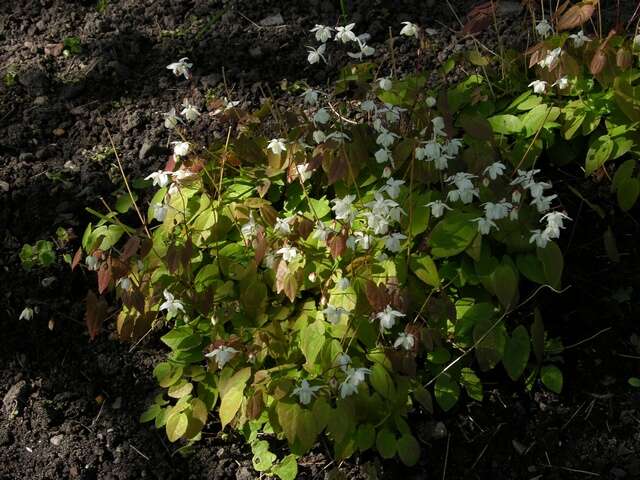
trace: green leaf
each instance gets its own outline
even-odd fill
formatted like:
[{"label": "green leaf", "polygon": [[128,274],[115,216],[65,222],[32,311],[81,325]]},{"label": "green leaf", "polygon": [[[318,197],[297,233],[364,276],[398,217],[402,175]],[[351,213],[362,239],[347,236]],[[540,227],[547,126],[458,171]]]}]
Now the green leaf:
[{"label": "green leaf", "polygon": [[449,411],[458,401],[460,393],[460,388],[457,382],[451,378],[450,374],[446,373],[439,376],[435,383],[434,390],[436,401],[443,411]]},{"label": "green leaf", "polygon": [[512,267],[509,263],[503,262],[495,269],[492,275],[492,280],[495,292],[500,302],[507,311],[512,307],[518,292],[518,278]]},{"label": "green leaf", "polygon": [[375,363],[371,370],[370,381],[375,390],[386,399],[392,399],[395,395],[395,388],[394,383],[385,367],[378,363]]},{"label": "green leaf", "polygon": [[541,379],[544,385],[550,390],[556,393],[561,393],[563,385],[563,377],[562,373],[556,366],[552,365],[544,365],[541,370]]},{"label": "green leaf", "polygon": [[586,155],[585,172],[588,176],[589,175],[599,169],[612,155],[614,147],[614,143],[609,135],[602,135],[595,140],[591,145]]},{"label": "green leaf", "polygon": [[522,119],[522,123],[525,130],[525,135],[527,138],[533,136],[541,129],[542,129],[546,122],[554,120],[551,117],[551,109],[545,104],[540,104],[535,107],[524,115]]},{"label": "green leaf", "polygon": [[640,193],[640,181],[636,178],[627,178],[627,179],[620,181],[617,190],[617,198],[618,204],[621,210],[626,211],[630,210],[636,202]]},{"label": "green leaf", "polygon": [[133,200],[137,200],[137,196],[134,192],[133,199],[128,193],[123,195],[119,196],[115,203],[115,209],[120,213],[126,213],[133,205]]},{"label": "green leaf", "polygon": [[402,462],[409,467],[416,465],[420,457],[420,445],[414,436],[410,434],[403,434],[400,438],[397,443],[398,454]]},{"label": "green leaf", "polygon": [[359,425],[356,435],[356,441],[359,451],[365,451],[371,448],[375,444],[376,440],[376,436],[375,427],[369,423]]},{"label": "green leaf", "polygon": [[186,414],[182,413],[178,413],[169,417],[166,424],[166,433],[168,438],[170,442],[174,442],[181,438],[187,430],[188,424],[188,418]]},{"label": "green leaf", "polygon": [[629,385],[636,388],[640,388],[640,378],[636,377],[630,377],[628,380]]},{"label": "green leaf", "polygon": [[520,324],[513,332],[512,336],[507,340],[502,361],[506,371],[510,378],[515,381],[522,375],[527,365],[531,350],[530,337],[525,327]]},{"label": "green leaf", "polygon": [[471,368],[466,367],[461,370],[461,383],[465,388],[469,397],[480,402],[483,400],[483,388],[482,384],[480,380],[476,374]]},{"label": "green leaf", "polygon": [[502,359],[506,342],[506,336],[503,325],[496,325],[497,321],[493,321],[489,319],[480,319],[473,331],[473,339],[476,344],[475,355],[481,370],[486,371],[493,369]]},{"label": "green leaf", "polygon": [[619,186],[621,182],[627,179],[632,177],[636,164],[636,159],[629,159],[621,164],[617,169],[613,177],[612,184],[612,191],[615,192]]},{"label": "green leaf", "polygon": [[298,471],[296,458],[294,454],[289,454],[278,464],[274,468],[273,466],[272,472],[281,480],[294,480],[297,476]]},{"label": "green leaf", "polygon": [[489,65],[489,59],[481,54],[477,48],[475,48],[468,52],[468,58],[471,63],[476,66],[485,66]]},{"label": "green leaf", "polygon": [[253,466],[256,471],[261,472],[267,471],[271,469],[275,460],[278,459],[276,455],[269,451],[269,443],[264,440],[259,440],[252,445],[252,454],[253,452],[252,462]]},{"label": "green leaf", "polygon": [[251,368],[247,367],[235,373],[235,374],[220,387],[221,402],[219,412],[222,430],[232,421],[239,409],[243,400],[243,392],[246,384],[251,375]]},{"label": "green leaf", "polygon": [[433,259],[429,256],[424,256],[420,257],[412,256],[410,260],[410,268],[418,278],[428,285],[437,288],[440,286],[440,279],[437,268]]},{"label": "green leaf", "polygon": [[193,390],[193,384],[183,379],[179,382],[171,386],[168,391],[168,395],[173,398],[181,398],[185,396],[190,394]]},{"label": "green leaf", "polygon": [[523,124],[519,117],[513,115],[507,114],[502,115],[496,115],[487,119],[493,129],[494,133],[507,135],[520,133],[523,128]]},{"label": "green leaf", "polygon": [[392,458],[395,454],[397,450],[397,443],[395,435],[385,427],[378,432],[376,439],[376,447],[382,458],[387,459]]},{"label": "green leaf", "polygon": [[432,414],[434,410],[433,407],[433,402],[432,397],[428,390],[427,390],[421,385],[417,385],[413,393],[414,398],[421,404],[426,411]]},{"label": "green leaf", "polygon": [[452,212],[437,224],[431,233],[429,240],[432,255],[436,257],[448,257],[456,255],[464,251],[471,243],[477,234],[477,227],[471,220],[478,216],[473,213]]},{"label": "green leaf", "polygon": [[303,328],[300,334],[300,348],[310,366],[313,365],[325,342],[325,329],[324,322],[319,319]]},{"label": "green leaf", "polygon": [[562,253],[558,245],[554,242],[549,242],[545,248],[537,248],[537,253],[538,259],[542,262],[543,268],[547,282],[550,286],[556,289],[561,289],[561,280],[564,262]]},{"label": "green leaf", "polygon": [[516,264],[520,272],[529,280],[539,284],[543,284],[546,283],[546,279],[541,261],[533,254],[521,254],[516,257]]},{"label": "green leaf", "polygon": [[495,315],[495,308],[493,304],[482,302],[474,305],[464,312],[460,319],[455,326],[455,336],[456,342],[462,343],[466,347],[471,341],[472,333],[476,325],[482,321],[490,321],[494,319]]},{"label": "green leaf", "polygon": [[162,409],[159,404],[153,403],[147,410],[141,414],[139,421],[142,423],[145,423],[154,420],[158,415],[161,411]]}]

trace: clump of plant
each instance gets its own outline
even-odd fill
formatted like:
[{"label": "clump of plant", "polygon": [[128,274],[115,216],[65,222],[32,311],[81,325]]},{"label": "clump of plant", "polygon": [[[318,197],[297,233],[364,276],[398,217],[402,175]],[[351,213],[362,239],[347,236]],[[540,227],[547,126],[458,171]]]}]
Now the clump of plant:
[{"label": "clump of plant", "polygon": [[[166,430],[169,440],[197,441],[213,410],[223,430],[231,426],[242,433],[253,448],[255,470],[285,478],[296,477],[296,457],[311,449],[321,436],[329,440],[337,459],[375,448],[383,458],[399,457],[408,466],[418,462],[421,446],[409,424],[412,414],[451,409],[463,395],[481,402],[484,393],[479,373],[502,367],[508,376],[532,389],[539,378],[546,387],[559,393],[564,378],[553,360],[562,347],[558,340],[546,338],[541,314],[528,303],[542,286],[560,289],[564,255],[556,242],[570,219],[536,163],[563,145],[560,136],[572,108],[590,119],[586,135],[600,128],[606,112],[591,118],[592,101],[569,108],[573,94],[585,102],[584,89],[595,88],[593,79],[585,74],[551,90],[533,83],[534,91],[496,96],[498,80],[475,74],[451,88],[434,93],[425,89],[427,74],[422,71],[401,79],[374,75],[379,69],[371,62],[346,67],[332,92],[301,88],[302,105],[283,110],[270,101],[253,113],[224,98],[207,106],[228,126],[228,136],[204,149],[188,141],[186,126],[200,117],[199,107],[185,100],[180,115],[174,110],[164,115],[165,127],[175,135],[173,155],[165,167],[145,179],[158,188],[144,211],[126,181],[130,201],[119,212],[134,211],[142,226],[128,226],[117,212],[110,212],[86,228],[82,241],[86,268],[97,271],[99,296],[112,287],[121,305],[116,327],[123,338],[137,340],[155,328],[165,330],[162,340],[172,352],[153,372],[164,391],[140,418]],[[354,57],[361,61],[373,53],[351,25],[336,28],[337,43],[356,46]],[[87,320],[93,335],[106,315],[105,300],[91,292],[87,299]],[[309,47],[308,59],[311,64],[322,61],[334,29],[317,24],[314,32],[320,47]],[[270,449],[267,437],[286,439],[292,453],[279,462]],[[189,80],[191,65],[185,57],[167,68]],[[409,38],[422,36],[420,28],[407,22],[401,32]],[[560,78],[569,72],[541,66]],[[82,261],[81,250],[73,260],[74,267]],[[560,53],[558,63],[570,57]]]}]

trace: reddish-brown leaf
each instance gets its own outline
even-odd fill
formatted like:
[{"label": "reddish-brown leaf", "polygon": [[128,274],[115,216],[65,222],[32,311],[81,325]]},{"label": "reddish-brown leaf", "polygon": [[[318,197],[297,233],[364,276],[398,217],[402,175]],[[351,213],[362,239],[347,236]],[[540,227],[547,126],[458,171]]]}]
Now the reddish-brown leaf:
[{"label": "reddish-brown leaf", "polygon": [[140,246],[140,238],[136,236],[132,236],[124,244],[120,258],[121,261],[125,262],[134,255],[135,255],[138,250]]},{"label": "reddish-brown leaf", "polygon": [[296,232],[301,238],[306,239],[310,235],[314,228],[314,223],[310,220],[306,218],[301,218],[299,217],[296,223]]},{"label": "reddish-brown leaf", "polygon": [[170,273],[174,273],[178,270],[180,256],[179,247],[174,245],[170,245],[167,250],[166,257],[167,267]]},{"label": "reddish-brown leaf", "polygon": [[71,270],[73,271],[78,265],[82,259],[82,249],[80,246],[76,252],[73,258],[71,265]]},{"label": "reddish-brown leaf", "polygon": [[590,72],[594,75],[600,74],[606,65],[607,61],[607,57],[605,53],[602,48],[598,48],[595,53],[590,63],[589,68]]},{"label": "reddish-brown leaf", "polygon": [[111,257],[110,259],[111,267],[110,265],[111,271],[111,276],[114,281],[116,281],[121,278],[127,276],[129,272],[129,265],[117,258]]},{"label": "reddish-brown leaf", "polygon": [[492,24],[495,12],[496,2],[489,1],[475,7],[468,13],[466,21],[463,28],[462,33],[466,35],[472,34],[470,35],[476,34],[484,30]]},{"label": "reddish-brown leaf", "polygon": [[168,160],[165,165],[164,170],[165,171],[169,172],[173,172],[175,168],[176,164],[176,160],[174,156],[170,155]]},{"label": "reddish-brown leaf", "polygon": [[327,171],[328,183],[331,185],[340,180],[346,179],[349,171],[348,159],[342,150],[341,152],[334,152],[333,155],[325,157],[325,163],[328,158],[329,164],[325,167],[326,173]]},{"label": "reddish-brown leaf", "polygon": [[584,24],[590,19],[594,12],[598,3],[598,0],[585,0],[572,6],[562,13],[557,22],[556,27],[558,31],[569,30],[576,28]]},{"label": "reddish-brown leaf", "polygon": [[372,280],[368,280],[365,286],[365,293],[368,301],[371,307],[374,312],[382,311],[389,304],[390,300],[389,296],[384,285],[376,285]]},{"label": "reddish-brown leaf", "polygon": [[260,265],[266,253],[267,247],[268,245],[266,239],[265,234],[263,229],[259,229],[256,234],[256,238],[254,241],[254,248],[255,254],[254,258],[257,265]]},{"label": "reddish-brown leaf", "polygon": [[112,276],[111,271],[111,264],[110,259],[108,259],[102,263],[97,273],[98,279],[98,290],[99,294],[104,293],[107,289],[111,280]]},{"label": "reddish-brown leaf", "polygon": [[278,213],[275,208],[270,205],[261,205],[259,208],[260,214],[263,220],[270,226],[274,226],[278,217]]},{"label": "reddish-brown leaf", "polygon": [[93,291],[89,290],[86,299],[86,305],[85,320],[89,335],[92,341],[97,336],[106,317],[107,309],[107,303],[102,297],[98,298]]},{"label": "reddish-brown leaf", "polygon": [[342,234],[334,234],[330,236],[327,242],[328,248],[329,246],[330,253],[334,259],[340,257],[345,250],[346,246],[347,239],[346,235],[341,233]]},{"label": "reddish-brown leaf", "polygon": [[617,51],[616,58],[616,65],[624,71],[631,67],[632,63],[633,63],[633,59],[631,51],[628,48],[622,47]]},{"label": "reddish-brown leaf", "polygon": [[253,420],[259,417],[262,412],[264,404],[263,401],[263,396],[261,391],[257,391],[248,401],[246,410],[248,419]]}]

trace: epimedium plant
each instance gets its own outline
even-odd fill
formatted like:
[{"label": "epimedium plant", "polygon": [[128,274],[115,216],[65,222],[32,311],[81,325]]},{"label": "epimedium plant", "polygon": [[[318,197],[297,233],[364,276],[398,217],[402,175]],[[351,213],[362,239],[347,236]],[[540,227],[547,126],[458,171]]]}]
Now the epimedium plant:
[{"label": "epimedium plant", "polygon": [[[172,157],[163,169],[132,185],[159,187],[143,212],[128,182],[117,209],[87,227],[73,263],[97,271],[99,295],[113,287],[121,305],[116,324],[122,338],[137,340],[154,328],[169,330],[161,338],[172,352],[153,372],[163,392],[140,418],[166,430],[169,441],[197,441],[212,411],[216,410],[222,429],[236,428],[251,445],[256,470],[284,478],[296,477],[296,457],[311,449],[321,436],[329,440],[338,459],[375,448],[383,458],[399,457],[407,466],[417,463],[421,449],[408,420],[415,411],[451,410],[463,394],[481,402],[484,390],[478,374],[498,367],[531,389],[539,378],[546,387],[559,393],[564,379],[554,361],[562,342],[545,336],[542,316],[527,304],[541,285],[560,289],[564,257],[556,241],[570,219],[538,168],[539,158],[552,157],[580,135],[589,136],[586,173],[600,170],[608,159],[627,159],[615,189],[633,177],[634,147],[617,138],[633,138],[637,97],[617,95],[617,90],[635,88],[631,64],[615,78],[627,78],[625,87],[568,65],[581,65],[569,59],[629,44],[627,39],[583,42],[574,53],[562,49],[573,37],[563,34],[550,36],[532,51],[540,78],[518,97],[485,75],[471,75],[459,84],[436,93],[427,90],[425,72],[399,79],[376,76],[374,63],[347,66],[331,93],[302,88],[303,105],[282,111],[273,101],[252,112],[226,98],[210,99],[209,110],[228,126],[228,136],[200,150],[187,140],[185,125],[202,115],[187,99],[179,118],[174,109],[165,115],[165,127],[177,134]],[[336,44],[357,46],[351,57],[361,61],[374,53],[352,24],[335,29]],[[323,62],[334,29],[317,24],[313,31],[320,47],[309,47],[308,63]],[[88,293],[87,320],[92,337],[107,313],[104,298]],[[278,461],[263,434],[287,440],[292,453]],[[604,134],[614,145],[603,161],[603,153],[588,153]],[[185,57],[167,68],[188,79],[191,65]],[[423,36],[419,27],[406,21],[401,33],[410,38]],[[136,228],[124,222],[127,210],[134,211],[143,225]]]}]

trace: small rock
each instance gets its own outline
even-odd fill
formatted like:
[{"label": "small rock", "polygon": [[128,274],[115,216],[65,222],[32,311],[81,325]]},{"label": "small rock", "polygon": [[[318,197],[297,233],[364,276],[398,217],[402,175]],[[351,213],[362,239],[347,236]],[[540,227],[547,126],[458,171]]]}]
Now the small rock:
[{"label": "small rock", "polygon": [[13,440],[13,435],[9,428],[3,428],[0,432],[0,446],[5,446],[10,444]]},{"label": "small rock", "polygon": [[438,422],[436,423],[431,423],[429,426],[430,430],[430,434],[433,439],[441,439],[447,436],[448,431],[446,425],[442,422]]},{"label": "small rock", "polygon": [[21,411],[24,403],[24,401],[29,389],[25,380],[21,380],[12,386],[3,398],[3,405],[5,413],[8,415],[17,410],[19,415]]},{"label": "small rock", "polygon": [[57,128],[53,130],[52,134],[59,137],[64,135],[65,134],[65,130],[62,128]]},{"label": "small rock", "polygon": [[59,446],[61,443],[64,437],[61,433],[50,438],[50,443],[55,446]]},{"label": "small rock", "polygon": [[45,55],[48,55],[56,57],[60,55],[62,52],[64,48],[64,44],[62,43],[58,43],[54,44],[46,44],[44,48],[44,51]]},{"label": "small rock", "polygon": [[48,101],[48,97],[44,96],[39,96],[35,98],[33,102],[34,105],[39,106],[45,105]]},{"label": "small rock", "polygon": [[251,480],[254,478],[251,472],[247,467],[244,466],[239,468],[236,472],[236,477],[235,475],[236,480]]},{"label": "small rock", "polygon": [[34,155],[32,153],[28,152],[24,152],[19,155],[19,161],[24,162],[28,162],[33,160],[34,159]]},{"label": "small rock", "polygon": [[266,17],[258,23],[262,26],[275,26],[284,24],[284,20],[281,14],[277,13],[278,14],[271,15]]},{"label": "small rock", "polygon": [[249,51],[250,56],[254,58],[258,58],[262,56],[262,49],[258,46],[251,48]]},{"label": "small rock", "polygon": [[153,148],[153,144],[150,142],[145,140],[139,152],[139,159],[142,160],[147,157],[147,156],[152,148]]},{"label": "small rock", "polygon": [[0,180],[0,191],[4,192],[8,192],[10,188],[10,186],[7,181]]},{"label": "small rock", "polygon": [[112,408],[116,410],[121,408],[122,404],[122,397],[117,397],[114,401],[112,405]]}]

